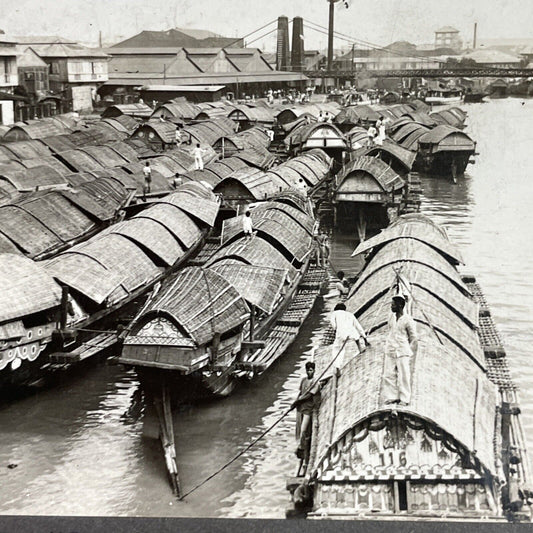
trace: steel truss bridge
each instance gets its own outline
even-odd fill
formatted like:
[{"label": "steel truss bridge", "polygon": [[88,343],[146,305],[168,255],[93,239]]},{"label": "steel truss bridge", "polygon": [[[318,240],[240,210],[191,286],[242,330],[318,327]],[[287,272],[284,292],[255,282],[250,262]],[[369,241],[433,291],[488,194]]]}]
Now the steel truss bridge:
[{"label": "steel truss bridge", "polygon": [[368,70],[364,69],[348,70],[337,70],[327,71],[323,70],[315,71],[306,71],[305,74],[311,78],[345,78],[349,79],[363,75],[369,78],[434,78],[485,77],[508,78],[526,78],[533,77],[533,69],[529,68],[496,68],[478,67],[456,68],[448,68],[422,69]]}]

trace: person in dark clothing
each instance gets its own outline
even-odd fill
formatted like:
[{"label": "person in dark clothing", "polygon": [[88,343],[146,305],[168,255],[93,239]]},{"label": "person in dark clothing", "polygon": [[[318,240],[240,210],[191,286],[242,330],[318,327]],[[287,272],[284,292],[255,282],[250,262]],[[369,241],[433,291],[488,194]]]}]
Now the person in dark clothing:
[{"label": "person in dark clothing", "polygon": [[296,437],[298,441],[298,447],[296,452],[298,457],[303,456],[304,452],[306,448],[305,444],[311,429],[312,413],[319,394],[319,384],[313,384],[313,380],[315,371],[315,363],[311,362],[307,362],[305,366],[306,372],[306,376],[302,378],[300,384],[299,395],[297,399],[293,402],[292,407],[297,409]]}]

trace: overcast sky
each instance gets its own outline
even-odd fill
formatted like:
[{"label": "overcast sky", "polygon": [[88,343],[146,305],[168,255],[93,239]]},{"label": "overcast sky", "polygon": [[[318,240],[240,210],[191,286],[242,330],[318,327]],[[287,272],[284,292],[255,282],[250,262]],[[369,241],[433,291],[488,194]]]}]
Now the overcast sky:
[{"label": "overcast sky", "polygon": [[[225,36],[243,36],[259,28],[283,14],[291,18],[297,15],[326,27],[329,15],[327,0],[1,0],[2,12],[0,27],[9,35],[60,35],[87,43],[98,44],[98,30],[102,31],[104,43],[111,43],[131,36],[142,30],[163,30],[175,27],[185,27],[210,30]],[[494,38],[533,37],[533,1],[527,0],[350,0],[351,6],[347,10],[339,3],[336,8],[336,29],[359,39],[382,45],[398,40],[407,40],[418,44],[434,42],[434,30],[444,25],[450,25],[460,30],[463,40],[471,42],[474,22],[478,21],[478,38]],[[326,35],[304,28],[305,49],[326,47]],[[268,38],[253,41],[252,46],[271,48],[275,47],[274,33]],[[347,42],[337,40],[334,47],[350,46]],[[275,26],[269,26],[266,30],[251,37],[259,37]]]}]

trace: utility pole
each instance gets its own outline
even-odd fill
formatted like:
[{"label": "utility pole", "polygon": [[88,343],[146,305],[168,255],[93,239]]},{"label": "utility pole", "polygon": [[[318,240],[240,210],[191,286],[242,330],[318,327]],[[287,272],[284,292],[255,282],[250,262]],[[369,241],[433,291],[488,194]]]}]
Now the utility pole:
[{"label": "utility pole", "polygon": [[473,50],[477,49],[476,48],[477,40],[477,22],[475,22],[474,25],[473,46]]},{"label": "utility pole", "polygon": [[333,53],[333,44],[334,22],[334,4],[339,0],[328,0],[329,4],[329,14],[328,37],[328,41],[327,64],[327,70],[330,71],[332,70]]}]

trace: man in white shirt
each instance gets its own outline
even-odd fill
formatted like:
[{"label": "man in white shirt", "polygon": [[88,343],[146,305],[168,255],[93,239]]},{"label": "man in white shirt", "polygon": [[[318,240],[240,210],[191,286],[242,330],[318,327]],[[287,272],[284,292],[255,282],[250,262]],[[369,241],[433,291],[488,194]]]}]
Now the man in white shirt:
[{"label": "man in white shirt", "polygon": [[243,219],[243,230],[246,237],[247,238],[251,238],[253,235],[253,224],[251,216],[250,211],[247,211],[244,216]]},{"label": "man in white shirt", "polygon": [[335,339],[332,348],[332,357],[337,357],[334,363],[336,369],[337,375],[344,364],[344,355],[348,341],[352,340],[356,342],[355,355],[359,353],[360,350],[364,348],[364,344],[361,340],[366,341],[366,335],[364,330],[353,313],[347,312],[345,303],[338,303],[335,307],[330,319],[331,326],[335,329]]},{"label": "man in white shirt", "polygon": [[415,324],[413,318],[404,311],[406,300],[403,295],[395,295],[392,300],[391,307],[392,313],[388,323],[388,333],[385,348],[385,357],[383,373],[382,392],[385,404],[391,404],[398,403],[404,406],[409,405],[411,398],[411,376],[410,361],[412,356],[416,354],[418,346]]},{"label": "man in white shirt", "polygon": [[203,155],[204,150],[201,148],[199,143],[197,143],[197,144],[193,151],[195,162],[195,169],[198,170],[204,170]]}]

